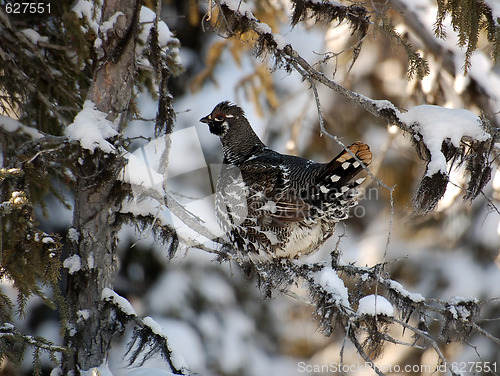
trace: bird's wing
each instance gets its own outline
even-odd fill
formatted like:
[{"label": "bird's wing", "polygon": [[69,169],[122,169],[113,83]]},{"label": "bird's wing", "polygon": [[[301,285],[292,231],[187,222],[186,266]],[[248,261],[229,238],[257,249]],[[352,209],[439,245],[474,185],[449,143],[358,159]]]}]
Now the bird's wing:
[{"label": "bird's wing", "polygon": [[[247,220],[258,225],[264,225],[272,227],[282,227],[288,223],[301,221],[309,216],[310,206],[289,188],[287,167],[280,164],[267,161],[252,160],[237,166],[232,166],[222,173],[218,183],[218,190],[222,195],[229,211],[238,210],[238,217],[245,215]],[[246,201],[246,208],[241,207],[242,201]],[[234,205],[236,201],[240,201],[238,208]]]}]

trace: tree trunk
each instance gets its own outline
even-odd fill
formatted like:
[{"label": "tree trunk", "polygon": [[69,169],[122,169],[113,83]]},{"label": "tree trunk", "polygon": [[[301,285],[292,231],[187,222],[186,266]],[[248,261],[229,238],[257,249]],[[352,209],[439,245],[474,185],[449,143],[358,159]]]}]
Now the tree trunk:
[{"label": "tree trunk", "polygon": [[[107,154],[97,149],[93,153],[82,149],[75,161],[77,175],[73,219],[73,227],[78,233],[78,241],[72,241],[71,253],[80,257],[80,270],[68,275],[67,298],[69,309],[69,327],[65,337],[65,342],[68,347],[74,349],[73,353],[64,355],[62,368],[64,373],[78,373],[101,365],[107,356],[113,334],[117,329],[101,299],[102,290],[107,287],[112,288],[118,267],[116,251],[118,226],[117,215],[123,196],[118,193],[120,185],[116,178],[122,166],[122,159],[119,155],[112,153]],[[96,68],[88,97],[102,113],[106,113],[109,120],[114,122],[119,132],[126,117],[135,77],[135,50],[137,29],[140,7],[140,0],[106,0],[103,5],[102,22],[108,21],[114,14],[116,19],[112,28],[106,31],[106,35],[99,35],[103,44],[96,52],[99,59],[95,64]],[[116,16],[117,11],[124,14]]]}]

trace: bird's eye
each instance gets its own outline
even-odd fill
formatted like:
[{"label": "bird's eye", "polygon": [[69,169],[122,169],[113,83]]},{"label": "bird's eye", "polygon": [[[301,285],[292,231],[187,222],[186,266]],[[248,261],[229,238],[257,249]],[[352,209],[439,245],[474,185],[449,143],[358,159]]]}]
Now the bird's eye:
[{"label": "bird's eye", "polygon": [[219,114],[215,116],[214,119],[216,121],[221,122],[225,120],[225,116],[221,114]]}]

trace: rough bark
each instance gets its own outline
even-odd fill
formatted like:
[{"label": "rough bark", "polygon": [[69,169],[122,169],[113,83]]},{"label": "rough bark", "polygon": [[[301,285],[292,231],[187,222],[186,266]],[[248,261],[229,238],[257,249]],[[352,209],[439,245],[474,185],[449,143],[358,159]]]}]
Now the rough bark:
[{"label": "rough bark", "polygon": [[[117,191],[120,186],[116,178],[122,166],[122,157],[113,153],[107,154],[97,149],[92,153],[87,150],[81,150],[77,155],[76,180],[73,225],[79,236],[77,241],[72,241],[71,254],[80,256],[81,270],[68,275],[67,290],[67,300],[70,311],[68,328],[65,339],[66,346],[75,350],[72,354],[66,354],[63,359],[63,374],[75,374],[99,366],[106,359],[113,334],[118,330],[101,298],[102,290],[107,287],[112,288],[118,267],[116,251],[118,223],[117,214],[120,206],[121,198]],[[97,51],[97,59],[92,83],[88,96],[98,110],[107,114],[108,119],[116,123],[119,132],[126,117],[135,77],[135,54],[136,32],[140,7],[140,0],[108,0],[103,3],[102,22],[106,21],[117,12],[123,12],[117,18],[113,28],[107,31],[107,36],[99,35],[103,42],[102,47]]]}]

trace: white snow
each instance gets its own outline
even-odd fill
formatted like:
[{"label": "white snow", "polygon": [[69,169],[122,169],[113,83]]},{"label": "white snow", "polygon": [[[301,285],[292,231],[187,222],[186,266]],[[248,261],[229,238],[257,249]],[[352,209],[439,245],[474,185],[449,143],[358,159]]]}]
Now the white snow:
[{"label": "white snow", "polygon": [[235,12],[238,12],[247,18],[251,20],[257,20],[253,14],[249,5],[239,0],[223,0],[219,3],[227,5],[229,9]]},{"label": "white snow", "polygon": [[259,21],[256,25],[256,30],[261,33],[264,34],[268,34],[272,36],[277,45],[277,49],[283,50],[287,44],[286,40],[285,39],[282,35],[275,33],[273,33],[271,27],[267,24],[260,22]]},{"label": "white snow", "polygon": [[163,329],[155,320],[148,316],[143,319],[144,324],[148,326],[155,334],[165,337],[165,335],[163,331]]},{"label": "white snow", "polygon": [[127,156],[128,161],[123,171],[122,180],[132,185],[136,185],[148,189],[153,189],[163,197],[164,193],[163,188],[163,181],[164,179],[162,175],[156,171],[152,169],[148,162],[141,156],[137,156],[137,152],[134,153]]},{"label": "white snow", "polygon": [[283,50],[286,46],[288,44],[284,37],[282,35],[275,33],[273,33],[273,38],[277,45],[277,47],[279,50]]},{"label": "white snow", "polygon": [[32,29],[23,29],[25,30],[21,30],[21,33],[25,35],[34,45],[36,45],[40,42],[48,42],[49,38],[45,36],[41,36],[38,32]]},{"label": "white snow", "polygon": [[144,198],[146,199],[136,200],[134,199],[125,201],[122,203],[122,207],[120,208],[120,212],[133,214],[135,216],[143,216],[147,217],[150,216],[154,217],[156,221],[161,224],[171,224],[172,221],[170,212],[164,208],[162,204],[152,198]]},{"label": "white snow", "polygon": [[83,309],[85,310],[78,310],[77,313],[78,321],[83,321],[88,320],[88,319],[90,316],[90,311],[87,309]]},{"label": "white snow", "polygon": [[357,96],[364,97],[364,99],[365,99],[375,104],[378,109],[391,109],[395,111],[397,111],[397,109],[392,102],[391,102],[387,100],[374,100],[370,98],[364,96],[360,94],[356,94]]},{"label": "white snow", "polygon": [[157,325],[161,326],[163,332],[168,341],[168,345],[172,352],[172,359],[174,364],[177,369],[189,369],[195,374],[201,374],[207,360],[206,358],[207,350],[203,347],[203,343],[198,332],[193,327],[182,320],[170,318],[161,318],[157,321]]},{"label": "white snow", "polygon": [[121,212],[126,213],[130,213],[136,216],[153,216],[162,224],[171,224],[171,217],[169,212],[164,206],[164,201],[165,193],[164,189],[165,179],[161,172],[166,167],[162,165],[162,159],[167,143],[167,137],[165,136],[154,140],[139,148],[131,154],[126,157],[128,161],[119,177],[123,181],[131,184],[133,199],[122,203]]},{"label": "white snow", "polygon": [[104,288],[101,294],[101,298],[104,300],[109,300],[113,302],[122,312],[130,316],[135,316],[136,314],[135,310],[127,299],[117,294],[116,292],[109,288]]},{"label": "white snow", "polygon": [[473,313],[463,304],[469,303],[478,304],[478,300],[474,298],[466,298],[459,296],[454,296],[448,301],[451,305],[448,309],[451,314],[453,315],[454,319],[468,320]]},{"label": "white snow", "polygon": [[0,115],[0,126],[6,131],[11,133],[18,132],[28,135],[35,140],[43,137],[43,134],[42,134],[34,128],[28,127],[13,119],[7,116]]},{"label": "white snow", "polygon": [[401,295],[406,297],[415,302],[421,302],[425,301],[425,299],[421,294],[417,293],[412,293],[406,290],[400,283],[393,280],[391,280],[390,283],[390,287],[395,290]]},{"label": "white snow", "polygon": [[[498,265],[493,262],[482,264],[478,263],[475,255],[471,254],[470,249],[456,249],[451,257],[447,254],[447,250],[433,248],[429,250],[421,251],[420,256],[422,265],[426,266],[427,278],[421,279],[419,289],[429,291],[429,297],[438,297],[442,299],[450,299],[456,296],[475,297],[485,300],[498,298],[498,288],[491,288],[500,286],[500,274]],[[490,232],[495,233],[495,227],[488,229],[484,229],[482,234]],[[446,288],[439,288],[435,286],[445,283]]]},{"label": "white snow", "polygon": [[256,23],[256,28],[258,32],[265,34],[272,34],[272,30],[270,26],[267,24],[265,23],[260,22]]},{"label": "white snow", "polygon": [[48,236],[46,238],[45,236],[42,240],[42,242],[46,244],[53,243],[55,242],[53,238]]},{"label": "white snow", "polygon": [[[168,339],[168,336],[166,335],[162,326],[152,318],[148,316],[143,319],[143,323],[149,327],[153,332],[158,335]],[[183,368],[188,369],[187,364],[185,360],[181,354],[177,351],[173,350],[172,353],[172,361],[174,365],[178,370]]]},{"label": "white snow", "polygon": [[351,307],[348,298],[348,291],[343,282],[338,276],[336,271],[330,268],[326,267],[321,270],[315,273],[314,274],[314,282],[322,286],[327,292],[331,293],[335,301],[341,305],[347,307]]},{"label": "white snow", "polygon": [[61,368],[57,367],[56,367],[54,368],[53,368],[50,374],[50,376],[62,376],[62,373],[63,375]]},{"label": "white snow", "polygon": [[114,124],[110,121],[106,119],[106,114],[96,109],[94,103],[87,99],[84,103],[83,108],[76,116],[73,123],[66,128],[65,133],[71,141],[72,140],[79,141],[82,147],[91,151],[92,153],[97,148],[98,148],[107,153],[111,153],[115,151],[115,148],[105,139],[118,135]]},{"label": "white snow", "polygon": [[[189,269],[192,265],[186,255],[186,259],[175,261],[184,265],[183,269],[177,271],[170,279],[169,290],[165,285],[158,282],[154,292],[148,291],[148,299],[146,303],[149,315],[153,315],[168,336],[172,349],[176,350],[177,342],[189,344],[188,343],[199,341],[200,347],[189,346],[186,353],[182,352],[191,367],[193,363],[192,358],[202,358],[205,356],[210,359],[205,363],[202,359],[199,374],[208,374],[221,371],[214,371],[210,365],[220,361],[223,368],[236,372],[239,366],[251,366],[246,371],[254,367],[260,367],[261,372],[251,371],[245,373],[250,375],[265,374],[277,375],[295,374],[297,361],[291,355],[288,359],[294,363],[295,369],[285,374],[282,369],[278,369],[283,363],[283,358],[271,353],[260,354],[255,352],[266,348],[255,341],[255,334],[244,330],[236,332],[232,327],[245,326],[239,322],[239,317],[226,321],[226,312],[220,307],[235,299],[234,294],[230,296],[224,296],[229,291],[234,291],[229,283],[224,291],[224,280],[221,276],[215,283],[208,281],[204,276],[194,280],[193,275],[203,274],[208,270],[208,266],[202,269],[202,273],[197,273],[197,269]],[[314,106],[314,99],[311,100],[311,94],[300,81],[295,73],[282,79],[275,79],[283,93],[292,93],[288,96],[283,96],[283,105],[279,110],[278,115],[271,116],[265,107],[264,116],[260,119],[256,114],[255,107],[245,95],[236,96],[233,86],[243,77],[253,72],[252,67],[255,59],[242,59],[242,67],[236,67],[229,51],[225,51],[222,59],[223,63],[218,69],[214,76],[219,84],[218,88],[209,83],[200,92],[176,98],[175,106],[178,113],[177,130],[181,127],[196,124],[199,118],[207,114],[219,100],[231,99],[244,107],[252,124],[260,135],[270,135],[269,129],[277,134],[277,127],[287,128],[302,110],[307,100],[311,101],[313,112],[309,111],[304,122],[306,130],[312,129],[317,116]],[[425,281],[434,278],[443,278],[449,287],[435,292],[436,296],[441,297],[441,293],[448,294],[448,289],[452,289],[454,294],[476,294],[481,297],[481,292],[488,290],[490,295],[494,295],[494,289],[487,288],[499,279],[491,277],[498,274],[493,261],[490,269],[477,268],[477,260],[471,257],[465,260],[458,272],[454,269],[458,262],[453,262],[451,265],[447,262],[448,258],[444,256],[437,259],[431,258],[431,254],[450,254],[449,250],[433,249],[429,254],[421,255],[417,252],[404,251],[411,255],[408,264],[416,258],[422,258],[422,265],[432,264],[437,269],[426,273],[420,281],[423,285],[413,290],[428,295],[434,291],[428,288]],[[381,233],[382,244],[378,245],[378,237],[375,242],[366,233],[361,238],[357,235],[347,237],[342,243],[344,250],[350,254],[355,255],[363,251],[363,254],[379,255],[384,249],[387,229],[378,227],[376,233]],[[220,324],[219,328],[214,325],[214,335],[210,342],[206,341],[205,333],[196,324],[201,315],[195,316],[189,305],[194,289],[198,290],[200,295],[214,305],[217,311],[213,313],[209,308],[202,313],[205,317],[211,314],[213,321]],[[318,38],[314,37],[297,27],[291,34],[286,33],[286,38],[293,43],[296,49],[308,53],[313,49],[312,45],[318,42]],[[157,369],[152,370],[148,369],[138,368],[129,373],[138,376],[146,375],[165,376],[170,375],[169,371]],[[199,125],[200,130],[203,126],[201,139],[204,146],[212,152],[211,146],[219,141],[215,136],[209,135],[205,125]],[[315,336],[320,334],[315,332],[316,324],[310,321],[312,327],[311,332],[301,328],[300,323],[294,323],[297,332],[304,332],[308,340],[313,341]],[[141,176],[137,173],[136,177],[142,179],[143,184],[148,184],[148,177],[145,170],[146,166],[143,162],[141,166],[131,167],[132,172],[145,174]],[[336,285],[335,291],[342,294],[346,289],[342,282],[337,280],[338,276],[332,278],[336,282],[328,281],[327,285]],[[166,325],[159,315],[171,315],[172,310],[179,320],[173,320],[170,326]],[[415,248],[424,247],[423,235],[416,234],[415,238],[411,240]],[[154,211],[158,208],[141,201],[140,206],[146,212]],[[373,64],[368,63],[372,60],[361,57],[356,64],[356,68],[361,64],[366,64],[373,70]],[[356,247],[347,247],[345,243],[359,242],[359,238],[365,239],[365,235],[367,239],[363,244],[365,248],[356,243]],[[189,258],[198,252],[202,254],[207,265],[209,255],[198,251],[189,251]],[[279,141],[273,141],[275,146],[280,145],[282,139],[287,137],[286,132],[279,132],[280,136]],[[450,268],[450,276],[440,277],[444,268]],[[178,159],[182,161],[186,154],[189,154],[190,146],[186,146],[186,152],[179,155]],[[331,355],[338,343],[332,343],[327,352]],[[365,261],[353,256],[352,260],[364,265]],[[281,298],[277,296],[272,303],[273,310]],[[118,352],[119,346],[114,350],[120,360],[124,352]],[[273,73],[274,78],[285,74],[279,70]],[[416,300],[421,295],[408,292],[412,298]],[[201,330],[203,340],[196,336],[196,330]],[[297,43],[297,36],[301,37],[300,32],[305,43]],[[401,293],[407,292],[404,288],[400,290],[395,284],[393,287]],[[483,227],[484,234],[490,234],[489,227]],[[308,61],[316,61],[322,57],[311,57]],[[379,222],[381,226],[386,223],[382,220],[385,214],[381,213],[382,218]],[[184,330],[183,325],[188,329],[194,324],[195,328],[191,327],[191,332]],[[239,0],[230,2],[235,6],[240,4]],[[278,326],[276,330],[283,335],[284,331]],[[78,235],[75,229],[74,241],[78,241]],[[315,46],[314,50],[320,53],[324,51]],[[391,248],[398,248],[401,243],[395,243]],[[226,363],[225,356],[233,356]],[[490,90],[500,87],[492,84]],[[160,170],[155,167],[154,171],[161,175]],[[170,274],[171,270],[169,265],[168,272],[161,276]],[[140,106],[141,110],[144,116],[144,106]],[[281,318],[280,325],[287,320]],[[214,289],[220,284],[221,290]],[[303,138],[299,138],[298,143],[303,142]],[[222,267],[229,268],[226,262]],[[367,50],[363,52],[369,53],[374,50]],[[266,301],[257,303],[262,306]],[[153,12],[145,10],[146,13],[152,14]],[[341,49],[330,49],[335,52]],[[200,205],[194,202],[193,207]],[[239,10],[246,5],[241,4]],[[157,179],[153,178],[153,186]],[[368,248],[370,242],[375,243]],[[239,309],[234,304],[234,310]],[[472,71],[477,65],[473,64]],[[185,169],[186,174],[191,170]],[[218,344],[224,343],[223,348]],[[144,29],[150,25],[143,25]],[[351,33],[344,33],[349,37]],[[135,155],[141,158],[140,153]],[[81,259],[84,264],[87,260]],[[380,298],[377,297],[377,306]],[[428,271],[429,267],[422,270]],[[315,128],[310,132],[316,132]],[[457,284],[454,280],[460,280]],[[341,75],[335,77],[340,79]],[[482,76],[487,79],[486,74]],[[188,109],[192,111],[183,112]],[[366,138],[372,140],[371,136]],[[379,104],[385,107],[384,103]],[[154,126],[148,123],[151,128]],[[202,340],[205,346],[201,345]],[[264,355],[269,356],[268,360]],[[151,135],[146,133],[141,135]],[[395,236],[393,242],[397,240]],[[165,295],[165,291],[170,292]],[[154,245],[159,248],[158,244]],[[252,315],[248,316],[253,319]],[[458,258],[462,258],[459,254]]]},{"label": "white snow", "polygon": [[378,295],[369,295],[362,298],[359,302],[357,314],[360,315],[366,315],[375,316],[381,314],[391,317],[394,315],[394,310],[392,306],[388,300],[382,296]]},{"label": "white snow", "polygon": [[94,256],[91,252],[87,258],[87,265],[89,269],[93,269],[94,267]]},{"label": "white snow", "polygon": [[14,199],[13,204],[18,205],[22,204],[25,200],[21,197],[18,197]]},{"label": "white snow", "polygon": [[70,241],[77,243],[79,242],[79,233],[75,228],[71,227],[70,229],[69,227],[68,233],[67,235]]},{"label": "white snow", "polygon": [[431,176],[437,173],[447,174],[447,165],[445,157],[441,151],[442,142],[448,138],[454,146],[458,147],[462,138],[468,136],[475,140],[481,141],[485,141],[490,137],[481,127],[479,117],[470,111],[463,109],[453,109],[432,105],[422,105],[413,107],[405,113],[399,113],[398,116],[401,121],[412,127],[422,135],[423,140],[431,155],[431,160],[428,164],[427,171],[427,176]]},{"label": "white snow", "polygon": [[[128,156],[128,162],[123,172],[123,181],[138,186],[149,189],[154,189],[163,196],[164,195],[163,186],[164,177],[161,171],[168,170],[168,179],[199,169],[206,168],[207,166],[201,145],[195,127],[189,127],[189,128],[177,130],[170,135],[158,138],[141,147]],[[168,169],[163,164],[162,156],[166,151],[167,144],[170,147],[166,156],[168,160]]]},{"label": "white snow", "polygon": [[102,364],[97,367],[93,367],[88,370],[84,371],[80,371],[81,376],[97,376],[95,375],[104,376],[113,376],[113,374],[110,370],[106,359]]},{"label": "white snow", "polygon": [[97,37],[96,38],[94,42],[94,48],[97,49],[101,47],[103,42],[101,38]]},{"label": "white snow", "polygon": [[[138,36],[142,43],[138,43],[136,49],[137,56],[142,56],[144,51],[147,47],[147,42],[151,29],[154,25],[156,14],[155,12],[145,6],[142,6],[140,16],[141,29]],[[170,30],[167,24],[159,19],[158,26],[158,43],[161,48],[166,48],[170,42],[174,42],[175,45],[179,43],[178,40]],[[178,47],[172,46],[170,51],[170,56],[174,58],[176,64],[181,65],[182,63],[179,55],[179,51]],[[149,65],[149,62],[145,59],[141,58],[141,63]]]},{"label": "white snow", "polygon": [[98,33],[99,24],[101,8],[102,7],[98,6],[94,9],[94,2],[89,0],[78,0],[71,10],[76,13],[77,17],[86,20],[91,30],[97,35]]},{"label": "white snow", "polygon": [[480,302],[474,297],[466,297],[458,296],[454,296],[449,299],[448,300],[449,303],[454,305],[461,304],[473,303],[476,304]]},{"label": "white snow", "polygon": [[10,323],[2,323],[2,326],[1,324],[0,329],[8,331],[11,331],[15,329],[15,326]]},{"label": "white snow", "polygon": [[[142,6],[140,14],[140,22],[145,24],[139,35],[139,37],[146,43],[151,27],[154,25],[154,21],[157,15],[152,10],[144,6]],[[166,23],[160,20],[158,23],[158,41],[161,47],[165,47],[173,39],[177,39],[171,31]]]},{"label": "white snow", "polygon": [[125,16],[123,12],[119,11],[114,14],[106,21],[101,24],[100,29],[101,34],[106,38],[107,36],[107,32],[114,27],[114,25],[116,22],[119,16]]},{"label": "white snow", "polygon": [[[11,202],[15,205],[22,205],[22,204],[26,203],[26,198],[24,192],[20,191],[13,191],[11,195]],[[10,169],[9,171],[13,170],[14,169]]]},{"label": "white snow", "polygon": [[81,267],[81,261],[80,256],[76,255],[72,255],[64,260],[63,265],[63,267],[69,269],[69,274],[73,274],[76,272],[80,271]]},{"label": "white snow", "polygon": [[92,19],[93,4],[91,1],[87,0],[79,0],[74,6],[71,10],[76,13],[79,18],[85,18]]}]

